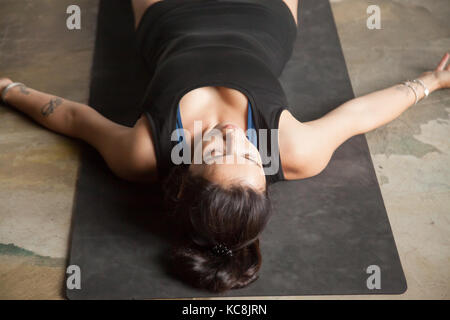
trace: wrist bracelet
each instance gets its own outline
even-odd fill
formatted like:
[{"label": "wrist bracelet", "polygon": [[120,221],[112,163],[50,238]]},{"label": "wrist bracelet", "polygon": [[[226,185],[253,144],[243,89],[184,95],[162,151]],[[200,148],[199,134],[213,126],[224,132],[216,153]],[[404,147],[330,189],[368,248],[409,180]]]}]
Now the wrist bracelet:
[{"label": "wrist bracelet", "polygon": [[418,101],[418,95],[416,89],[412,86],[410,81],[406,81],[402,83],[402,84],[407,86],[413,90],[415,97],[415,101],[414,105],[416,105]]},{"label": "wrist bracelet", "polygon": [[23,87],[24,85],[24,84],[19,82],[14,82],[10,84],[4,88],[1,94],[1,100],[6,103],[5,97],[7,92],[12,88],[16,86],[22,85]]},{"label": "wrist bracelet", "polygon": [[424,92],[425,96],[424,98],[428,97],[429,93],[429,89],[426,86],[423,81],[419,79],[414,79],[416,80],[411,81],[419,84],[424,88]]}]

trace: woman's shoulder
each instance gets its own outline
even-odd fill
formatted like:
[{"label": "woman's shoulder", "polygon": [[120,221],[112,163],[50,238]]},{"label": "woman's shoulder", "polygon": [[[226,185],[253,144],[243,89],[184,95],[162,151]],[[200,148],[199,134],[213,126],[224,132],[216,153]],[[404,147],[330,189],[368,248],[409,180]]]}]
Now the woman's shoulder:
[{"label": "woman's shoulder", "polygon": [[144,112],[136,122],[132,131],[132,140],[133,147],[131,148],[132,154],[126,156],[131,156],[138,176],[138,180],[144,182],[153,182],[157,180],[157,163],[154,140],[151,128],[151,125]]},{"label": "woman's shoulder", "polygon": [[320,142],[318,140],[313,128],[307,124],[296,119],[288,109],[284,109],[281,114],[279,121],[279,127],[278,140],[281,163],[284,174],[285,180],[295,180],[308,178],[320,173],[317,168],[317,156],[320,155]]}]

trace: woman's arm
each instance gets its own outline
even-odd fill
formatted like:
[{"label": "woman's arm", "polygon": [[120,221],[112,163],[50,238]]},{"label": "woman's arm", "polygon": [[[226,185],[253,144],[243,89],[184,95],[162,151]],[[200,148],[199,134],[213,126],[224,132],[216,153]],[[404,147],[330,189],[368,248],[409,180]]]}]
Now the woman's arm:
[{"label": "woman's arm", "polygon": [[[360,134],[366,133],[392,121],[414,104],[416,98],[413,90],[405,85],[401,84],[365,95],[351,100],[331,111],[319,119],[303,123],[289,119],[292,130],[296,133],[291,135],[298,141],[298,137],[301,137],[302,141],[306,141],[306,145],[302,144],[302,149],[298,148],[287,157],[287,164],[283,168],[287,179],[300,179],[310,177],[318,174],[326,167],[334,152],[340,145],[351,137]],[[425,73],[417,79],[422,81],[431,93],[436,90],[450,87],[450,65],[445,68],[449,58],[448,52],[442,59],[435,71]],[[424,97],[424,88],[419,84],[413,82],[419,100]],[[295,141],[287,141],[285,145],[295,145]],[[286,133],[282,136],[290,137]]]},{"label": "woman's arm", "polygon": [[[141,117],[133,128],[120,125],[109,120],[92,108],[86,105],[34,90],[23,85],[18,85],[8,90],[4,96],[5,102],[26,114],[43,126],[53,131],[67,136],[81,139],[88,143],[98,150],[114,173],[124,179],[134,181],[154,181],[156,177],[156,162],[152,142],[145,118]],[[6,78],[0,78],[0,94],[12,81]]]}]

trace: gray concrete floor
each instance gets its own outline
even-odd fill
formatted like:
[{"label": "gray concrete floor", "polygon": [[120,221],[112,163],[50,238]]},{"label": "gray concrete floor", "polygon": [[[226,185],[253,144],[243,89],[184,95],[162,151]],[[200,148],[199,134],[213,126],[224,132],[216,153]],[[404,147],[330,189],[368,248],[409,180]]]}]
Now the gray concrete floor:
[{"label": "gray concrete floor", "polygon": [[[68,245],[75,182],[79,161],[79,146],[76,141],[47,131],[12,109],[0,106],[0,299],[61,299]],[[449,221],[450,197],[450,121],[450,90],[434,92],[428,99],[409,109],[393,122],[366,135],[374,164],[408,284],[408,291],[403,295],[359,296],[283,297],[289,299],[322,298],[353,299],[450,299],[450,225]],[[333,0],[332,7],[353,88],[357,96],[418,76],[422,72],[434,67],[444,52],[450,51],[450,5],[448,0],[374,0]],[[97,1],[3,0],[0,24],[0,76],[6,76],[40,90],[87,104],[90,70],[95,37],[95,20],[97,12]],[[65,27],[65,8],[70,4],[79,4],[82,9],[82,31],[68,31]],[[367,8],[371,3],[381,7],[381,30],[366,29]]]}]

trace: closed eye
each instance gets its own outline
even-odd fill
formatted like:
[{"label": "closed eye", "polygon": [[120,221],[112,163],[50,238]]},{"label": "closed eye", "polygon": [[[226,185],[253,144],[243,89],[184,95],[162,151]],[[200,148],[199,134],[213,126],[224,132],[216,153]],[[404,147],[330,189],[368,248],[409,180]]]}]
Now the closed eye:
[{"label": "closed eye", "polygon": [[245,153],[247,154],[244,154],[244,158],[245,158],[255,163],[259,166],[261,167],[258,161],[252,157],[249,153]]}]

